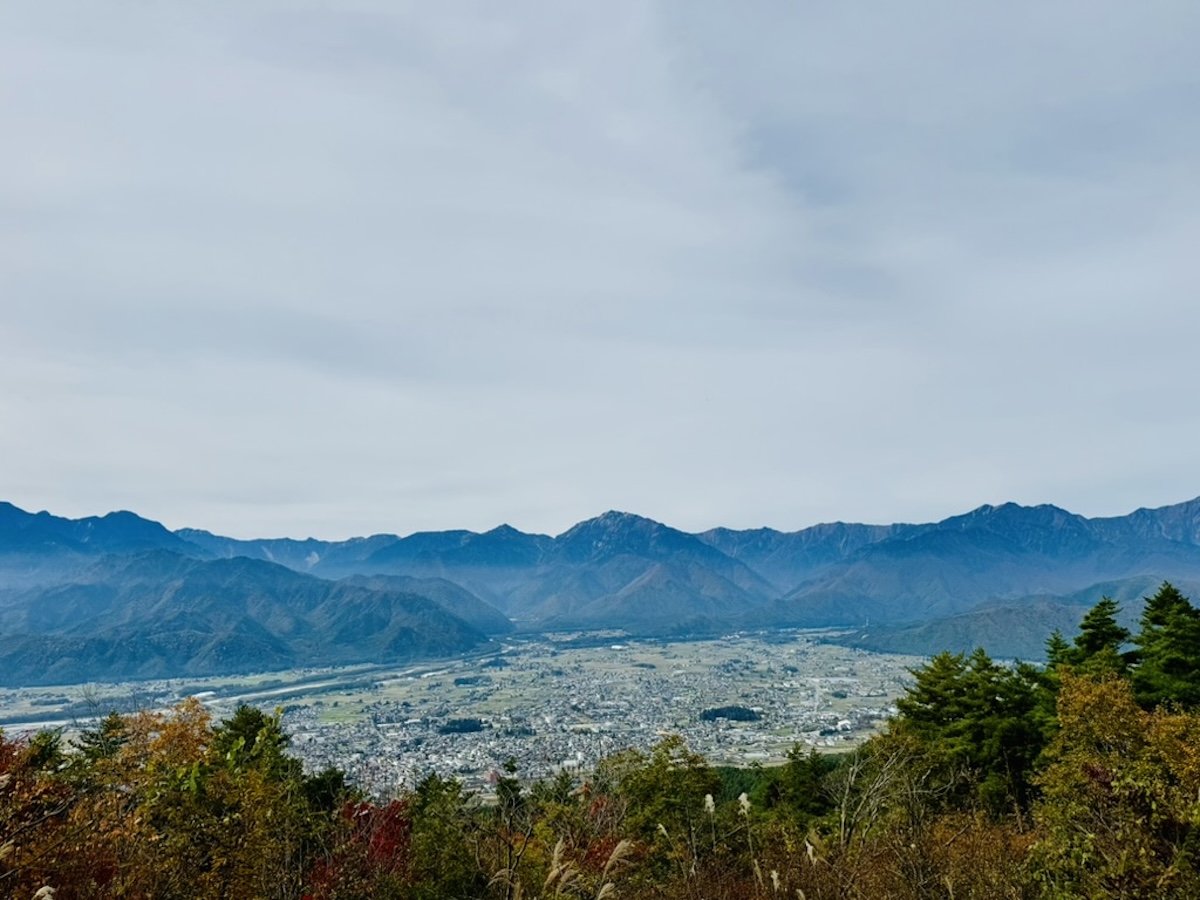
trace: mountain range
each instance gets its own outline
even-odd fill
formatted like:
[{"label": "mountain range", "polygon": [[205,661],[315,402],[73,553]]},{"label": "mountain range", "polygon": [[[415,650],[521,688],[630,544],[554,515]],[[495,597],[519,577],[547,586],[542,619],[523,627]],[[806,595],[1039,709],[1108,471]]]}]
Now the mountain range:
[{"label": "mountain range", "polygon": [[731,630],[813,627],[841,628],[838,640],[869,649],[924,653],[982,645],[995,655],[1036,658],[1050,629],[1073,630],[1083,610],[1107,593],[1125,602],[1127,615],[1135,618],[1139,601],[1163,580],[1200,589],[1200,498],[1185,503],[1108,518],[1086,518],[1053,506],[988,505],[935,523],[879,525],[831,523],[796,531],[714,529],[694,535],[630,513],[607,512],[555,536],[525,533],[506,525],[481,533],[462,530],[364,537],[341,541],[278,539],[239,540],[192,528],[173,531],[129,511],[73,520],[0,502],[0,683],[13,685],[103,679],[198,675],[354,662],[388,662],[468,652],[507,632],[619,629],[641,636],[705,635]]}]

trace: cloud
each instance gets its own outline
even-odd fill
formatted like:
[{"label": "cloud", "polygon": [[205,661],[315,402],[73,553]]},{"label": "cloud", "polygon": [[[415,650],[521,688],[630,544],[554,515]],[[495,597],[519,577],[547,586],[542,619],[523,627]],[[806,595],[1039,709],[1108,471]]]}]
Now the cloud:
[{"label": "cloud", "polygon": [[1200,17],[1188,4],[1017,3],[987,11],[953,4],[658,4],[628,0],[599,6],[546,4],[215,3],[183,8],[13,2],[0,17],[0,120],[11,139],[0,143],[0,455],[13,501],[77,515],[127,506],[169,522],[238,534],[345,534],[498,524],[552,532],[609,507],[632,509],[684,527],[933,518],[986,501],[1059,502],[1096,515],[1196,494],[1185,450],[1200,433],[1189,392],[1197,229],[1197,66],[1186,40]]}]

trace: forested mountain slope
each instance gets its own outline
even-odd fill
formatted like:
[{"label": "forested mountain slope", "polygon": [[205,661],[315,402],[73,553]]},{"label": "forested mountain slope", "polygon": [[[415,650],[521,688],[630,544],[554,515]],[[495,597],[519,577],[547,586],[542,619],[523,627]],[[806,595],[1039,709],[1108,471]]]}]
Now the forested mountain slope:
[{"label": "forested mountain slope", "polygon": [[[883,525],[825,524],[795,532],[716,529],[693,535],[631,513],[609,512],[576,525],[556,537],[525,533],[506,525],[481,533],[462,530],[362,537],[343,541],[277,539],[235,540],[194,529],[170,530],[127,511],[73,521],[0,503],[0,632],[17,669],[56,646],[50,635],[90,642],[70,646],[81,662],[68,671],[83,674],[92,659],[102,672],[159,671],[153,662],[115,664],[106,629],[153,621],[188,637],[182,655],[159,639],[137,645],[144,660],[179,657],[219,663],[224,657],[198,636],[218,627],[227,630],[228,658],[253,654],[272,666],[303,658],[308,651],[289,643],[286,615],[203,617],[217,585],[196,572],[232,572],[218,590],[271,599],[280,608],[291,608],[283,572],[306,576],[313,590],[344,599],[357,591],[420,595],[471,622],[472,632],[612,627],[641,635],[672,635],[793,626],[846,627],[861,646],[917,652],[980,644],[1001,655],[1037,653],[1025,635],[1070,621],[1072,606],[1094,602],[1098,590],[1140,591],[1165,579],[1200,583],[1200,499],[1158,509],[1140,509],[1126,516],[1089,519],[1052,506],[989,505],[936,523]],[[158,586],[150,603],[139,567],[120,560],[151,552],[171,555],[164,567],[206,563],[187,577],[200,587],[182,594]],[[384,651],[369,640],[344,652],[321,647],[318,658],[378,658]],[[455,646],[456,641],[416,636],[410,641],[414,653]],[[104,626],[74,637],[70,629],[86,621]]]}]

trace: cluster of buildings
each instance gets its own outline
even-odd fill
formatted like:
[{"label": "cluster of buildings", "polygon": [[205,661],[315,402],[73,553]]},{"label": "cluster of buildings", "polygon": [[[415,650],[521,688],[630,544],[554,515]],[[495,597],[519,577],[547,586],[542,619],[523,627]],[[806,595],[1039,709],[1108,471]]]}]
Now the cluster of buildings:
[{"label": "cluster of buildings", "polygon": [[[587,773],[604,757],[625,749],[647,750],[668,734],[677,734],[713,764],[740,765],[778,763],[795,743],[823,750],[848,749],[872,734],[894,710],[893,701],[905,689],[912,660],[828,645],[798,634],[786,641],[738,635],[715,641],[685,643],[625,642],[584,649],[544,639],[513,643],[497,658],[459,662],[378,682],[372,690],[354,695],[331,695],[288,706],[283,720],[292,738],[292,750],[312,771],[336,765],[367,791],[383,795],[415,784],[429,773],[461,779],[468,788],[485,794],[506,760],[515,760],[520,776],[529,780],[551,776],[565,769]],[[702,720],[703,711],[730,705],[753,711],[752,721]]]},{"label": "cluster of buildings", "polygon": [[780,762],[795,744],[823,751],[847,750],[868,737],[895,711],[893,703],[911,681],[909,670],[922,659],[876,654],[824,642],[822,634],[798,631],[739,635],[704,641],[632,640],[623,635],[550,635],[510,640],[497,655],[412,665],[306,669],[267,675],[0,691],[0,719],[10,734],[60,727],[72,734],[112,709],[169,708],[186,695],[200,698],[220,721],[240,703],[251,703],[269,712],[281,707],[292,750],[311,772],[335,765],[366,791],[382,796],[413,786],[430,773],[456,778],[485,797],[508,759],[516,762],[520,778],[533,781],[567,770],[586,776],[603,758],[628,748],[645,752],[668,735],[677,735],[712,764],[740,766]]}]

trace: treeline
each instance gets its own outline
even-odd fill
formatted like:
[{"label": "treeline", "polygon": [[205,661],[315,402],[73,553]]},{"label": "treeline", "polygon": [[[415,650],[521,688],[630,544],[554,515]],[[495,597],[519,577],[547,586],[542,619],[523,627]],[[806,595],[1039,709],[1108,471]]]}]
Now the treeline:
[{"label": "treeline", "polygon": [[1046,667],[999,664],[982,653],[938,656],[920,670],[887,730],[850,755],[821,756],[796,746],[781,767],[740,769],[714,767],[672,736],[645,753],[629,750],[603,760],[594,772],[525,785],[511,762],[498,777],[495,803],[481,804],[457,782],[432,775],[392,802],[370,802],[333,770],[307,775],[290,755],[278,718],[243,706],[229,719],[215,723],[195,700],[164,714],[112,715],[70,743],[51,731],[21,741],[0,738],[0,896],[20,898],[265,898],[449,900],[453,898],[839,898],[1193,898],[1200,892],[1200,613],[1168,583],[1147,603],[1136,635],[1118,626],[1116,604],[1105,598],[1087,613],[1073,642],[1051,635]]}]

